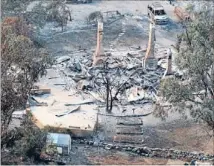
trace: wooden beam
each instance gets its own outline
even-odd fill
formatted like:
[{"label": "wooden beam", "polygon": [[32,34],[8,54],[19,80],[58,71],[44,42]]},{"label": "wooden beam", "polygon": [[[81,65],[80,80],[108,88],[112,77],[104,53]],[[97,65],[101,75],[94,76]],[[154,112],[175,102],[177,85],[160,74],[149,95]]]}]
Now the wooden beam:
[{"label": "wooden beam", "polygon": [[37,94],[50,94],[51,93],[51,89],[31,89],[31,92],[30,92],[32,95]]},{"label": "wooden beam", "polygon": [[152,112],[146,114],[132,115],[122,115],[124,116],[116,115],[106,114],[98,113],[98,115],[108,116],[115,117],[141,117],[150,115]]}]

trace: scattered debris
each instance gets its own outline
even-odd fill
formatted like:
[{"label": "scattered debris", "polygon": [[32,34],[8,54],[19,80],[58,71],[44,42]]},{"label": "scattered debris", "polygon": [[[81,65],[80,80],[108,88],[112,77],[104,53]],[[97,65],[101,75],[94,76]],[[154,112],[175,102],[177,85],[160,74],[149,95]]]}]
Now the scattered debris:
[{"label": "scattered debris", "polygon": [[52,106],[57,102],[55,99],[51,105]]},{"label": "scattered debris", "polygon": [[80,73],[82,70],[81,64],[78,62],[74,62],[73,64],[68,66],[68,67],[71,71]]},{"label": "scattered debris", "polygon": [[66,106],[70,106],[79,105],[92,104],[94,103],[94,101],[89,99],[90,100],[86,100],[81,102],[70,104],[63,104]]},{"label": "scattered debris", "polygon": [[144,89],[140,89],[139,87],[132,87],[131,89],[127,90],[128,96],[127,94],[128,102],[139,101],[137,100],[148,99],[149,97],[149,96]]},{"label": "scattered debris", "polygon": [[80,110],[80,106],[77,107],[69,111],[65,112],[64,113],[55,115],[55,116],[60,117],[73,113]]},{"label": "scattered debris", "polygon": [[93,92],[87,92],[90,94],[97,100],[104,103],[106,101],[104,99],[100,97],[97,93]]},{"label": "scattered debris", "polygon": [[40,88],[36,89],[31,89],[31,95],[39,95],[50,94],[51,93],[51,89],[43,89]]},{"label": "scattered debris", "polygon": [[62,84],[57,83],[59,84],[55,84],[53,85],[59,86],[66,85],[66,83],[60,83]]},{"label": "scattered debris", "polygon": [[105,147],[106,150],[110,150],[113,146],[112,144],[107,144]]},{"label": "scattered debris", "polygon": [[61,57],[56,59],[56,63],[58,64],[69,61],[71,58],[72,57],[67,56],[63,56]]},{"label": "scattered debris", "polygon": [[48,106],[48,104],[44,102],[39,102],[33,97],[31,95],[28,99],[29,105],[32,106]]},{"label": "scattered debris", "polygon": [[58,78],[60,77],[50,77],[47,79],[53,79]]},{"label": "scattered debris", "polygon": [[151,111],[150,113],[138,115],[134,114],[135,115],[118,115],[106,114],[98,113],[98,115],[101,115],[115,117],[140,117],[147,116],[153,113]]},{"label": "scattered debris", "polygon": [[90,84],[90,82],[86,80],[81,80],[78,82],[77,89],[82,90],[92,90],[93,88]]}]

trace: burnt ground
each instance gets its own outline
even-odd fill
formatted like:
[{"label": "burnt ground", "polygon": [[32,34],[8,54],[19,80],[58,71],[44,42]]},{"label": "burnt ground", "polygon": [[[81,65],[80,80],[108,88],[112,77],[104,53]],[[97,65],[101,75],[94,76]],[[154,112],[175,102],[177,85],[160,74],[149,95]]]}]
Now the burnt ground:
[{"label": "burnt ground", "polygon": [[[68,55],[79,61],[78,56],[83,57],[74,53],[81,49],[85,49],[85,54],[88,56],[92,56],[94,50],[96,45],[96,26],[87,25],[85,21],[86,16],[92,12],[98,10],[102,11],[115,10],[119,10],[125,17],[108,26],[108,22],[104,24],[104,30],[103,43],[105,51],[109,51],[111,45],[113,45],[113,51],[120,55],[120,51],[129,51],[131,47],[142,47],[146,45],[148,40],[148,35],[149,23],[146,14],[146,7],[149,1],[135,2],[131,1],[123,4],[119,1],[114,1],[110,2],[106,1],[103,1],[85,5],[70,5],[74,19],[74,21],[69,24],[65,32],[59,32],[61,31],[53,32],[51,31],[52,25],[47,25],[46,29],[42,29],[43,36],[41,37],[49,51],[51,55],[58,57]],[[159,119],[150,116],[143,119],[145,123],[144,130],[144,144],[149,147],[171,148],[192,151],[209,151],[214,146],[207,147],[210,139],[203,129],[201,125],[178,118],[169,122],[154,123]],[[94,148],[86,148],[83,146],[79,146],[75,149],[75,145],[72,150],[71,158],[71,163],[76,165],[81,164],[166,164],[166,160],[151,159],[151,160],[126,154],[119,152],[108,151]],[[157,26],[156,31],[157,45],[167,47],[175,43],[178,32],[182,31],[181,27],[176,21],[173,14],[173,7],[163,2],[167,13],[171,18],[170,23],[166,26]],[[99,135],[109,142],[114,134],[114,129],[111,128],[113,120],[107,118],[106,123],[109,123],[109,127]],[[136,16],[141,18],[140,20],[133,17]],[[120,38],[119,35],[124,32],[124,33]],[[151,122],[155,124],[150,125]]]},{"label": "burnt ground", "polygon": [[[127,165],[133,164],[131,165],[138,165],[155,164],[159,164],[163,165],[167,164],[168,160],[169,159],[164,159],[152,158],[154,159],[142,157],[131,153],[123,152],[118,151],[114,150],[109,151],[102,148],[91,147],[85,145],[81,145],[75,146],[75,144],[72,148],[72,152],[69,158],[69,160],[70,160],[68,164],[77,165],[116,165],[120,164]],[[183,161],[179,161],[180,163],[184,163]],[[173,161],[176,162],[176,161],[177,160]]]},{"label": "burnt ground", "polygon": [[[210,138],[204,130],[203,126],[192,121],[187,121],[183,119],[175,120],[176,121],[168,122],[164,123],[157,126],[149,127],[144,127],[144,136],[145,140],[142,146],[146,146],[156,148],[170,148],[178,150],[189,151],[194,151],[206,153],[213,154],[213,143],[214,145],[213,139]],[[123,152],[115,150],[106,150],[102,148],[98,147],[94,147],[86,145],[79,145],[73,144],[72,149],[73,152],[70,157],[71,163],[76,165],[81,164],[96,164],[101,165],[122,164],[127,165],[125,164],[132,165],[151,165],[155,164],[162,165],[171,164],[175,165],[177,164],[182,165],[187,161],[175,160],[171,160],[159,158],[148,158],[144,157],[131,153],[127,152]]]},{"label": "burnt ground", "polygon": [[[205,152],[210,153],[210,152],[207,148],[208,145],[211,139],[211,137],[207,135],[207,133],[205,130],[205,126],[196,123],[190,120],[178,119],[180,120],[175,120],[171,122],[161,124],[157,126],[149,127],[144,127],[144,131],[145,141],[146,145],[151,147],[166,148],[172,148],[180,150]],[[213,147],[213,143],[210,148],[211,151]]]},{"label": "burnt ground", "polygon": [[[211,138],[212,134],[208,135],[206,130],[206,126],[197,123],[191,120],[180,119],[176,119],[169,122],[164,122],[160,123],[157,125],[144,125],[143,130],[143,137],[144,141],[141,146],[147,146],[153,148],[171,148],[179,150],[190,151],[195,151],[209,153],[213,154],[214,144],[214,143]],[[115,134],[115,130],[114,127],[108,127],[108,128],[99,132],[99,136],[100,140],[110,142],[112,142],[112,139]],[[106,123],[112,124],[112,121],[107,121]]]}]

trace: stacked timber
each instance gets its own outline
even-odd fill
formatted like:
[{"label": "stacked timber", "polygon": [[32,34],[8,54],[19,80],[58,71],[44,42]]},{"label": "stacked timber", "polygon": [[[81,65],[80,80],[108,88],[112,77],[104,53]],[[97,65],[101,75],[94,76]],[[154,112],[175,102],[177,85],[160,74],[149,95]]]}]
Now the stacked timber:
[{"label": "stacked timber", "polygon": [[143,131],[142,129],[143,123],[141,119],[142,118],[134,117],[121,117],[117,119],[116,134],[114,137],[114,142],[121,143],[137,144],[141,144],[143,141]]}]

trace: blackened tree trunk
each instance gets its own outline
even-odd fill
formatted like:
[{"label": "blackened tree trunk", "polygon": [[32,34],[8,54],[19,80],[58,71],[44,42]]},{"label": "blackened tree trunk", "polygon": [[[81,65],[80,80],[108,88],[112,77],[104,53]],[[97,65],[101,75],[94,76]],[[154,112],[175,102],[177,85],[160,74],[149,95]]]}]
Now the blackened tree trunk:
[{"label": "blackened tree trunk", "polygon": [[109,89],[110,91],[109,86],[109,80],[107,78],[106,89],[106,111],[109,112],[109,108],[108,110],[109,106]]},{"label": "blackened tree trunk", "polygon": [[112,95],[112,91],[110,89],[109,93],[110,91],[109,95],[110,93],[110,105],[109,112],[112,112],[113,106],[113,102],[114,100]]}]

